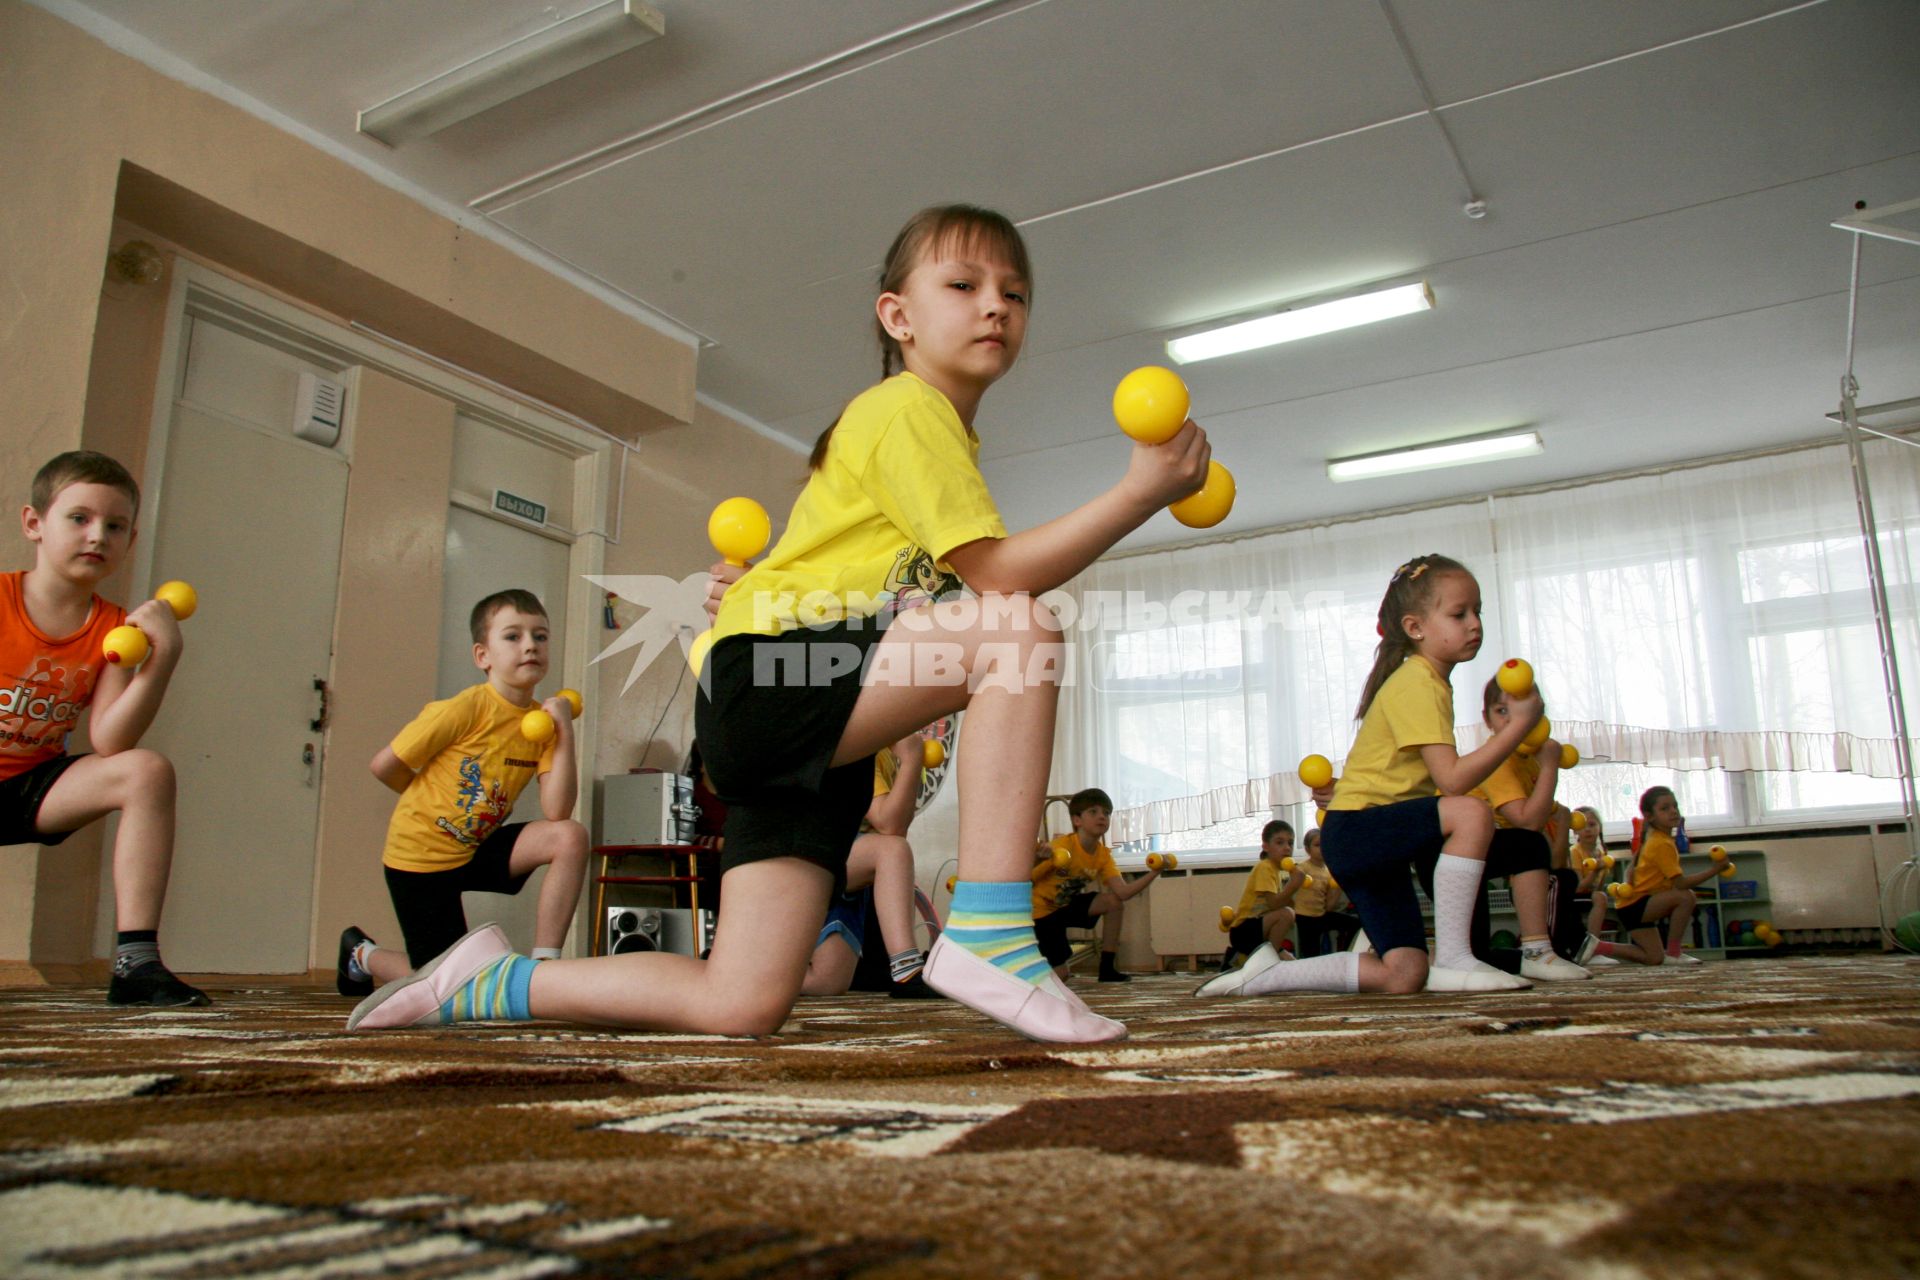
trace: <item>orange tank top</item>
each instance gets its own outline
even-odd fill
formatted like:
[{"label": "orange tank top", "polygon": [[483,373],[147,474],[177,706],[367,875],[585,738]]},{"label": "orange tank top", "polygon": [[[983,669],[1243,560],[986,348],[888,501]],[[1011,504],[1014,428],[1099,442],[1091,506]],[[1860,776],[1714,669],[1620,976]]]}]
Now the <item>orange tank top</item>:
[{"label": "orange tank top", "polygon": [[0,779],[10,778],[65,753],[68,735],[92,699],[97,678],[105,663],[101,649],[107,632],[124,622],[127,611],[94,594],[86,623],[77,631],[65,637],[48,636],[34,625],[26,610],[23,592],[24,571],[0,574]]}]

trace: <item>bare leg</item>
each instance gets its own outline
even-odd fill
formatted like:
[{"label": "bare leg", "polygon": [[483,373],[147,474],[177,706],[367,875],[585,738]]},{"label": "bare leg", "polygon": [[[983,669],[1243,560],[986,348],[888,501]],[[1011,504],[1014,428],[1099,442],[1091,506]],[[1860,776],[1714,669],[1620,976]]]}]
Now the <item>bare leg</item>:
[{"label": "bare leg", "polygon": [[571,820],[557,821],[542,820],[529,823],[517,839],[509,861],[509,870],[516,876],[529,873],[542,864],[549,867],[538,900],[534,946],[558,950],[564,943],[575,912],[587,866],[589,837],[584,826]]},{"label": "bare leg", "polygon": [[713,948],[707,961],[665,952],[629,953],[616,956],[543,962],[533,970],[528,1009],[534,1017],[631,1027],[752,1036],[772,1034],[780,1028],[799,993],[831,891],[832,877],[821,867],[795,858],[778,858],[737,866],[725,874],[722,893],[728,908],[720,915]]},{"label": "bare leg", "polygon": [[1643,927],[1632,932],[1631,941],[1614,943],[1611,954],[1618,959],[1650,966],[1658,966],[1666,960],[1665,949],[1657,928]]},{"label": "bare leg", "polygon": [[1262,924],[1265,941],[1278,950],[1294,927],[1296,915],[1292,908],[1280,907],[1269,911],[1263,918]]},{"label": "bare leg", "polygon": [[836,996],[846,993],[850,988],[859,959],[844,937],[835,934],[817,947],[812,954],[800,991],[801,996]]},{"label": "bare leg", "polygon": [[108,756],[90,755],[76,761],[54,782],[43,802],[37,820],[41,832],[71,832],[116,810],[122,814],[112,854],[117,930],[157,930],[161,917],[174,847],[176,786],[173,767],[163,755],[138,747]]},{"label": "bare leg", "polygon": [[1402,948],[1391,949],[1383,958],[1368,952],[1359,957],[1360,991],[1398,994],[1410,994],[1422,991],[1426,985],[1429,963],[1426,951],[1422,948]]},{"label": "bare leg", "polygon": [[1550,915],[1548,905],[1550,874],[1547,870],[1536,869],[1511,875],[1509,879],[1512,900],[1519,919],[1521,937],[1546,937],[1550,932]]}]

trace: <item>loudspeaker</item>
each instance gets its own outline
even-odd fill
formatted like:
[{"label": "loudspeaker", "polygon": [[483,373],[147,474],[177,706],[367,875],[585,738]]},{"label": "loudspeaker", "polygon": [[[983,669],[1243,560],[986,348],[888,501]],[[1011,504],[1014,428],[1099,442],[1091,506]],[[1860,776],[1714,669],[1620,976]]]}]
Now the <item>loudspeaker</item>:
[{"label": "loudspeaker", "polygon": [[649,951],[664,951],[695,956],[704,956],[712,944],[713,913],[707,910],[671,909],[643,907],[607,907],[605,919],[605,955]]}]

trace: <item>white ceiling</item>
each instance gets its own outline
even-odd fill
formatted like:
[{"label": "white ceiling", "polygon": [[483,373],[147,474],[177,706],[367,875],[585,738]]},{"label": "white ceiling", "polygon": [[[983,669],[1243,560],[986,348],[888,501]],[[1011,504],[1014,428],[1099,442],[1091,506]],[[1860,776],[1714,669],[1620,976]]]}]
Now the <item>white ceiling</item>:
[{"label": "white ceiling", "polygon": [[[86,0],[46,0],[58,12],[119,25],[136,53],[148,43],[440,199],[463,205],[701,337],[700,392],[803,443],[878,372],[869,304],[878,259],[900,222],[921,205],[959,199],[999,207],[1026,227],[1038,278],[1027,354],[982,410],[983,465],[1012,528],[1045,521],[1119,477],[1127,455],[1106,408],[1115,380],[1134,365],[1162,362],[1165,337],[1209,321],[1376,282],[1428,279],[1439,303],[1430,314],[1184,368],[1198,417],[1241,484],[1230,532],[1803,440],[1826,429],[1844,359],[1849,237],[1828,225],[1854,209],[1920,198],[1920,4],[1910,0],[888,0],[651,0],[666,17],[666,37],[398,150],[355,134],[355,112],[592,3],[585,0]],[[1856,368],[1867,403],[1920,396],[1920,248],[1866,241]],[[1538,458],[1336,486],[1323,473],[1332,458],[1519,425],[1538,429],[1547,447]],[[1129,541],[1139,547],[1194,536],[1163,514]],[[1489,204],[1482,221],[1461,212],[1470,193]]]}]

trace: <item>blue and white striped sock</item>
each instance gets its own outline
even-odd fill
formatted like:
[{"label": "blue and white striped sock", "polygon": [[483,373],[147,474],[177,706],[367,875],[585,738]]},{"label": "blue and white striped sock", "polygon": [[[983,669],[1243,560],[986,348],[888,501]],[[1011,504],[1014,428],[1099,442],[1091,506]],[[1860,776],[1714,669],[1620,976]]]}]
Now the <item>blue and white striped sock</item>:
[{"label": "blue and white striped sock", "polygon": [[442,1023],[470,1021],[512,1021],[531,1020],[528,1004],[530,981],[537,963],[530,958],[509,953],[486,965],[442,1003],[440,1010]]},{"label": "blue and white striped sock", "polygon": [[944,932],[951,941],[1010,974],[1037,985],[1051,972],[1034,935],[1030,883],[1024,880],[1004,882],[957,882]]}]

